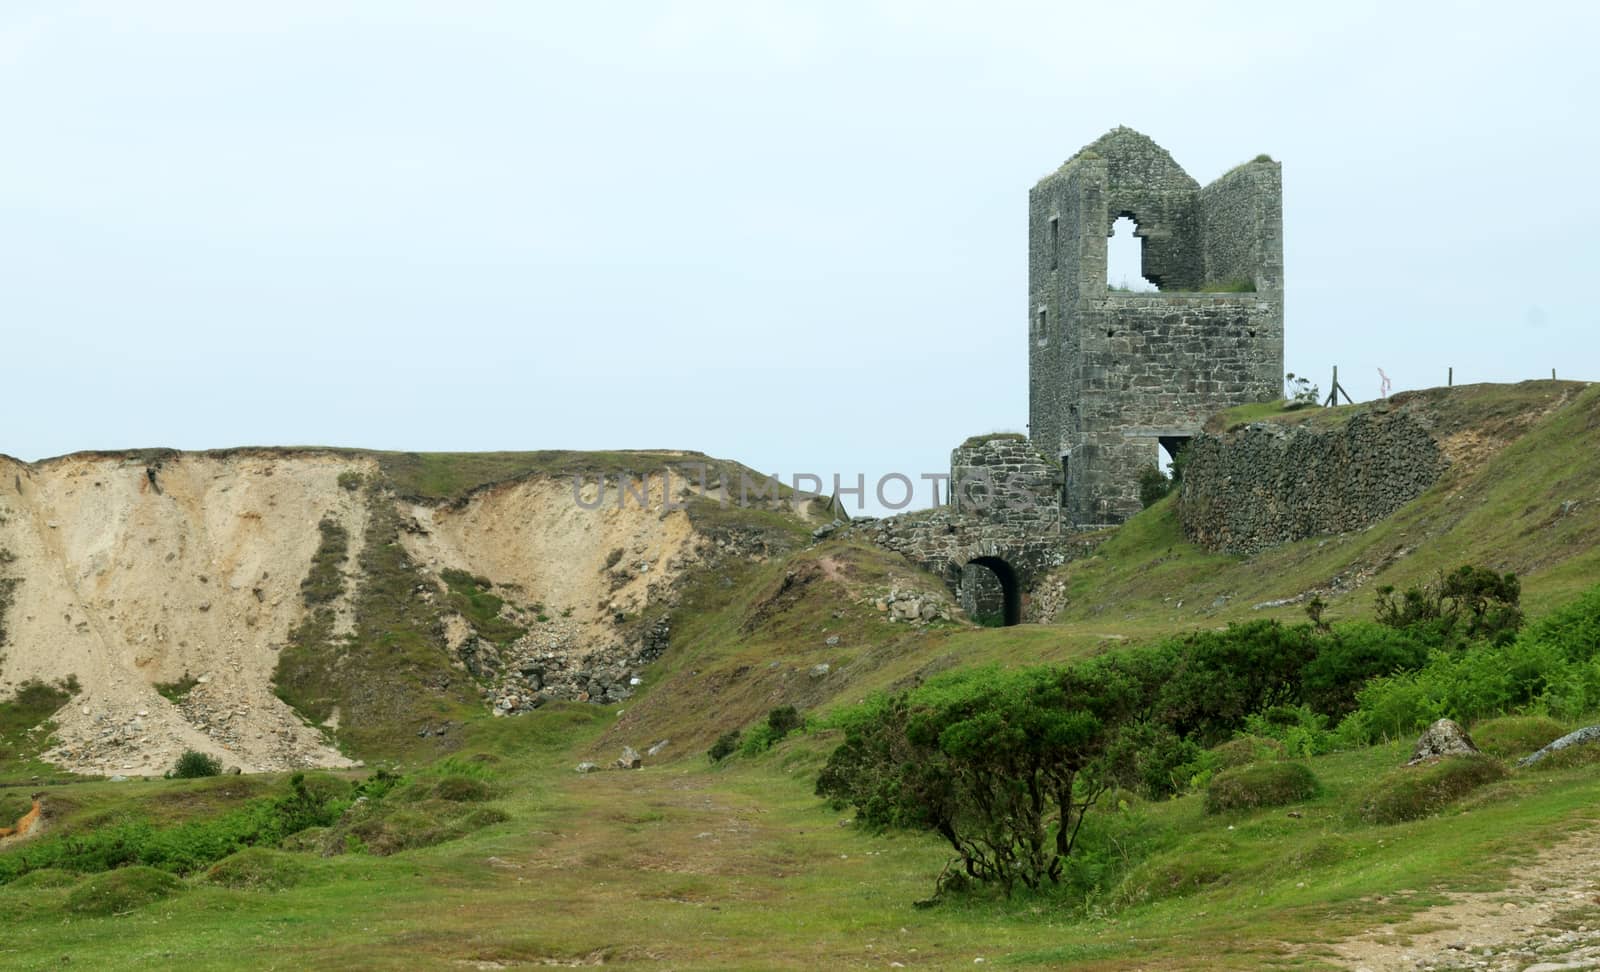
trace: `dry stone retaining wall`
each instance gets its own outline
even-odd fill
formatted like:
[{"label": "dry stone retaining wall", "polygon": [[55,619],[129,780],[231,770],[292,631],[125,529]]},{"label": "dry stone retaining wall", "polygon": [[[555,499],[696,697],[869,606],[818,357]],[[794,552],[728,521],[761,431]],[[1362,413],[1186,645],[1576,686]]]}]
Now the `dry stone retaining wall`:
[{"label": "dry stone retaining wall", "polygon": [[1223,435],[1200,434],[1190,442],[1178,510],[1186,536],[1207,548],[1247,553],[1314,535],[1361,530],[1392,514],[1433,484],[1448,465],[1426,417],[1418,411],[1404,409],[1387,412],[1361,412],[1334,429],[1260,422]]}]

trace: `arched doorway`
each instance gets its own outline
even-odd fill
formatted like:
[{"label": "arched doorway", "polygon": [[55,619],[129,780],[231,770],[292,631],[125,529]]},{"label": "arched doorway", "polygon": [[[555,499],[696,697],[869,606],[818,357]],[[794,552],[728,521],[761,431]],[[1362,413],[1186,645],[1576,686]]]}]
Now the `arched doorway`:
[{"label": "arched doorway", "polygon": [[977,622],[993,626],[1011,626],[1020,623],[1022,611],[1020,582],[1014,568],[1003,559],[993,556],[979,556],[969,560],[962,568],[961,595],[963,606]]}]

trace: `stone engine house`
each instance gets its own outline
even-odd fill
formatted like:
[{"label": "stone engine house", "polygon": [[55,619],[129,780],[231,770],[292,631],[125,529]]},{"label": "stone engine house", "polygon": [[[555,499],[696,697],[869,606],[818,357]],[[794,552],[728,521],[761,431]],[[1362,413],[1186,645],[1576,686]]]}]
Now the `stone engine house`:
[{"label": "stone engine house", "polygon": [[[1074,527],[1118,523],[1140,510],[1138,479],[1141,469],[1160,462],[1161,449],[1174,455],[1211,414],[1239,404],[1280,398],[1283,379],[1283,293],[1280,165],[1265,156],[1243,163],[1202,188],[1154,140],[1121,126],[1082,149],[1032,188],[1029,198],[1028,346],[1030,390],[1029,438],[1040,452],[1061,463],[1061,519]],[[1128,293],[1107,287],[1107,242],[1116,219],[1130,217],[1141,245],[1142,275],[1160,290]]]}]

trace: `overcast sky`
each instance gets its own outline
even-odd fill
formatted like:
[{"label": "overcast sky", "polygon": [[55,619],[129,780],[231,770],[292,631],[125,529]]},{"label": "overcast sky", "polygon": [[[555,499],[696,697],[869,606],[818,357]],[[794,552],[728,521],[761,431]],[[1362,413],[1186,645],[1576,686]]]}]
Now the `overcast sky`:
[{"label": "overcast sky", "polygon": [[1025,213],[1029,185],[1111,127],[1124,123],[1153,137],[1202,183],[1262,151],[1283,162],[1287,367],[1325,382],[1333,364],[1357,399],[1377,395],[1381,366],[1401,389],[1464,381],[1600,376],[1600,314],[1593,286],[1600,218],[1596,7],[1589,4],[1169,4],[702,3],[100,2],[0,0],[0,451],[29,460],[89,448],[320,444],[420,450],[694,448],[787,475],[943,471],[951,447],[969,434],[1022,429],[1027,419]]}]

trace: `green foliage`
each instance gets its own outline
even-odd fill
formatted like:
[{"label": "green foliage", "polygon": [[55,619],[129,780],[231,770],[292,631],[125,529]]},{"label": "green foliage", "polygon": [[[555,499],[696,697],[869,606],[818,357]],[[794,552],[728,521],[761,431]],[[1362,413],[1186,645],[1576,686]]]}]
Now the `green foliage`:
[{"label": "green foliage", "polygon": [[[1600,586],[1526,629],[1510,643],[1483,642],[1458,650],[1436,649],[1422,668],[1374,679],[1359,690],[1350,735],[1366,740],[1409,734],[1442,717],[1464,723],[1515,712],[1541,713],[1571,719],[1600,707]],[[1424,622],[1418,629],[1439,632],[1439,628]]]},{"label": "green foliage", "polygon": [[1520,608],[1521,584],[1514,573],[1500,574],[1490,569],[1473,565],[1464,565],[1424,586],[1409,588],[1397,599],[1392,585],[1377,588],[1376,618],[1380,624],[1406,630],[1427,629],[1441,639],[1508,641],[1522,624],[1523,614]]},{"label": "green foliage", "polygon": [[451,775],[443,778],[433,785],[432,796],[441,800],[459,803],[486,801],[492,797],[493,791],[489,784],[481,780],[459,775]]},{"label": "green foliage", "polygon": [[364,493],[368,514],[365,542],[358,558],[362,583],[353,596],[355,631],[348,637],[334,637],[334,613],[325,605],[308,612],[279,653],[274,679],[277,694],[312,724],[325,724],[336,707],[342,716],[337,740],[343,748],[366,757],[412,755],[421,749],[433,750],[455,744],[455,739],[424,741],[415,734],[417,723],[458,717],[461,710],[481,707],[471,680],[457,669],[446,646],[439,608],[428,595],[439,590],[408,556],[399,537],[401,520],[391,497],[371,488]]},{"label": "green foliage", "polygon": [[[485,578],[472,575],[456,569],[446,569],[440,575],[448,587],[451,606],[465,617],[479,636],[497,644],[506,644],[526,634],[526,629],[500,618],[500,613],[505,601],[491,591],[492,582]],[[537,618],[542,622],[549,619],[541,610]]]},{"label": "green foliage", "polygon": [[46,720],[80,691],[76,676],[71,676],[52,685],[33,678],[18,685],[11,699],[0,703],[0,766],[19,763],[35,758],[46,745],[52,725]]},{"label": "green foliage", "polygon": [[96,916],[122,915],[153,902],[178,893],[184,888],[182,882],[171,874],[148,866],[134,865],[94,876],[85,880],[72,890],[66,901],[67,911],[78,914]]},{"label": "green foliage", "polygon": [[1471,735],[1474,742],[1482,752],[1504,759],[1513,759],[1527,756],[1564,735],[1566,731],[1562,723],[1544,716],[1507,716],[1480,722],[1472,728]]},{"label": "green foliage", "polygon": [[173,768],[168,775],[173,778],[188,779],[218,776],[222,771],[222,764],[216,757],[194,750],[186,750],[177,760]]},{"label": "green foliage", "polygon": [[1138,476],[1139,496],[1143,507],[1148,508],[1166,496],[1173,488],[1173,481],[1155,465],[1151,464],[1142,468]]},{"label": "green foliage", "polygon": [[1254,293],[1257,289],[1253,280],[1242,278],[1228,280],[1202,285],[1199,292],[1208,293]]},{"label": "green foliage", "polygon": [[360,473],[353,470],[347,470],[339,474],[337,478],[337,485],[342,489],[352,492],[358,491],[365,483],[365,477]]},{"label": "green foliage", "polygon": [[707,752],[708,757],[713,763],[721,761],[738,750],[741,742],[741,729],[732,729],[720,735]]},{"label": "green foliage", "polygon": [[906,694],[869,700],[841,720],[846,740],[832,753],[817,783],[817,794],[854,807],[867,826],[908,826],[937,832],[956,851],[961,876],[997,884],[1009,893],[1020,883],[1031,889],[1060,880],[1085,816],[1108,784],[1102,761],[1135,693],[1127,678],[1110,666],[1087,665],[1076,668],[974,669],[936,678]]},{"label": "green foliage", "polygon": [[1371,677],[1419,668],[1427,662],[1431,642],[1423,633],[1364,622],[1351,622],[1334,627],[1324,626],[1325,636],[1319,640],[1315,654],[1306,663],[1301,675],[1301,698],[1316,711],[1332,716],[1342,715],[1355,707],[1357,690]]},{"label": "green foliage", "polygon": [[159,694],[175,704],[181,703],[198,683],[198,679],[186,671],[181,677],[173,682],[157,683],[153,686]]},{"label": "green foliage", "polygon": [[1280,761],[1252,764],[1222,771],[1212,779],[1206,789],[1204,803],[1206,812],[1213,814],[1233,810],[1244,810],[1278,806],[1310,799],[1319,791],[1318,781],[1310,769],[1301,762]]},{"label": "green foliage", "polygon": [[302,597],[308,607],[315,607],[332,602],[342,593],[344,585],[343,566],[348,559],[349,534],[347,530],[337,522],[325,517],[319,524],[321,539],[308,574],[301,584]]},{"label": "green foliage", "polygon": [[1266,736],[1243,734],[1209,751],[1218,769],[1230,769],[1258,762],[1280,760],[1287,756],[1286,746],[1277,739]]},{"label": "green foliage", "polygon": [[1290,409],[1304,408],[1318,405],[1321,401],[1319,388],[1306,377],[1289,372],[1285,377],[1285,387],[1286,407]]},{"label": "green foliage", "polygon": [[380,804],[383,794],[393,787],[396,777],[380,773],[357,786],[330,776],[293,775],[284,794],[253,800],[230,812],[159,828],[143,817],[119,817],[87,831],[47,834],[0,858],[0,885],[34,871],[54,867],[84,874],[140,865],[180,874],[194,872],[248,847],[274,845],[310,827],[327,826],[337,821],[349,806]]},{"label": "green foliage", "polygon": [[770,710],[766,720],[752,728],[739,743],[739,751],[746,756],[754,756],[766,751],[794,731],[803,727],[804,721],[794,706],[782,706]]},{"label": "green foliage", "polygon": [[1399,768],[1378,781],[1358,812],[1361,820],[1370,823],[1385,824],[1417,819],[1435,813],[1476,789],[1505,778],[1509,774],[1504,766],[1492,757],[1450,757],[1433,763]]},{"label": "green foliage", "polygon": [[205,871],[202,880],[206,883],[241,890],[279,890],[301,884],[307,875],[305,865],[289,853],[261,847],[248,847],[220,860]]}]

